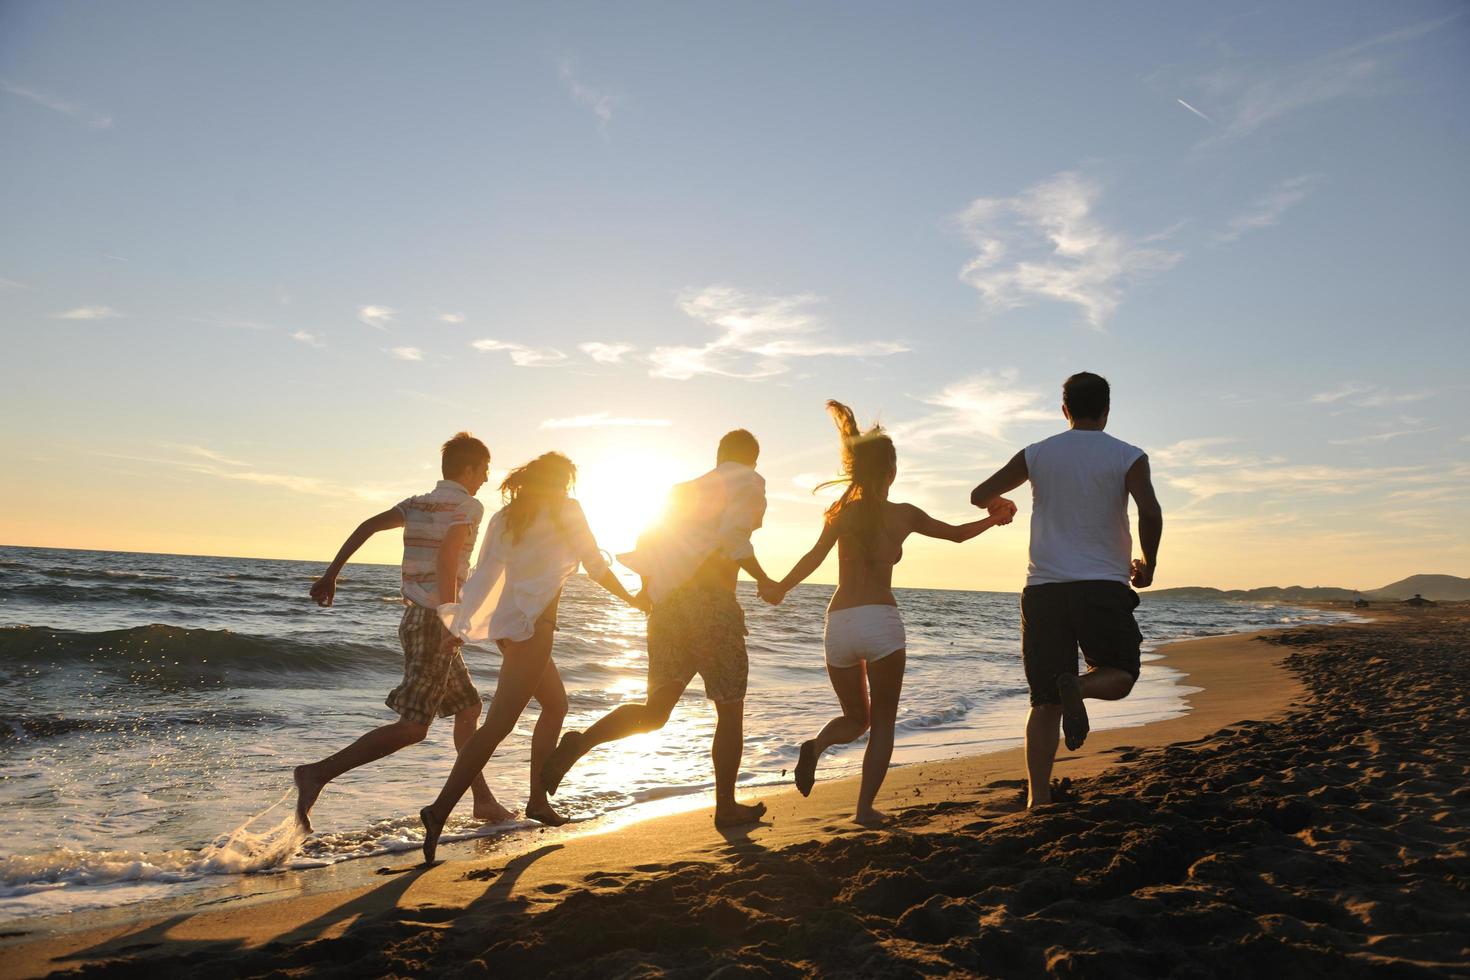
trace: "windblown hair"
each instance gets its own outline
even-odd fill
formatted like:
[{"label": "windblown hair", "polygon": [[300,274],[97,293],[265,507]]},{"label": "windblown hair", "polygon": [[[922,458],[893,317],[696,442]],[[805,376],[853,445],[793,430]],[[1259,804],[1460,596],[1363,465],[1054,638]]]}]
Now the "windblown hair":
[{"label": "windblown hair", "polygon": [[[575,484],[577,469],[569,458],[558,452],[548,452],[509,473],[499,487],[505,502],[506,520],[512,543],[518,543],[525,531],[548,504],[554,504],[565,498]],[[558,508],[552,507],[553,518],[559,520]]]},{"label": "windblown hair", "polygon": [[489,462],[491,455],[489,450],[483,442],[466,431],[461,431],[444,443],[441,449],[441,471],[444,479],[450,479],[462,473],[465,468]]},{"label": "windblown hair", "polygon": [[842,478],[820,484],[816,489],[846,483],[847,487],[842,494],[826,511],[826,521],[835,522],[842,513],[852,507],[857,542],[864,553],[871,558],[883,526],[883,505],[888,477],[896,469],[896,449],[890,437],[876,424],[865,433],[860,430],[852,410],[840,402],[829,400],[826,405],[841,437]]}]

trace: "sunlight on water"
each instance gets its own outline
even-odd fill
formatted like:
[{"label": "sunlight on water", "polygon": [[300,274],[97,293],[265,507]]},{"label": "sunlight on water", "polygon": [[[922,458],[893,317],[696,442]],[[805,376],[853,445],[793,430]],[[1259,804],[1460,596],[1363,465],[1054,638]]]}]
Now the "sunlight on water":
[{"label": "sunlight on water", "polygon": [[[304,592],[321,567],[312,563],[8,549],[0,553],[0,801],[10,819],[0,825],[0,919],[125,902],[172,893],[206,876],[276,867],[307,868],[351,858],[413,850],[422,839],[416,811],[431,800],[455,759],[448,723],[435,724],[426,741],[332,782],[311,815],[317,832],[302,842],[291,813],[291,767],[335,752],[363,733],[394,718],[382,700],[402,677],[397,629],[396,567],[351,566],[332,609],[318,609]],[[908,626],[910,650],[894,760],[905,763],[991,750],[1017,741],[1027,702],[1018,655],[1015,595],[904,590],[899,594]],[[760,604],[747,582],[740,589],[750,631],[750,693],[746,702],[742,793],[784,781],[799,745],[839,710],[823,665],[820,640],[828,587],[799,587],[779,609]],[[699,804],[712,785],[709,751],[716,715],[696,678],[664,729],[595,749],[570,772],[554,802],[574,819]],[[645,695],[645,618],[579,577],[567,585],[554,652],[571,703],[566,727],[582,729],[613,708]],[[1139,610],[1148,642],[1331,617],[1272,605],[1149,600]],[[1095,714],[1097,727],[1139,724],[1182,712],[1187,692],[1173,671],[1148,662],[1133,696]],[[539,712],[533,703],[485,770],[503,804],[519,808],[527,792],[530,734]],[[472,818],[468,798],[450,821],[448,839],[535,833],[526,821],[485,828]],[[469,647],[464,658],[483,697],[492,695],[502,659],[494,649]],[[823,779],[856,771],[862,741],[823,756]]]}]

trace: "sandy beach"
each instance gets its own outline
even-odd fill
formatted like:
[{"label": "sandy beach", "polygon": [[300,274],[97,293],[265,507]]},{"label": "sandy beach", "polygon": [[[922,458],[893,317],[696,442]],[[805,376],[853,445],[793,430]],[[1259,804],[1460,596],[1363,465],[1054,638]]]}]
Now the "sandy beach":
[{"label": "sandy beach", "polygon": [[1022,811],[1020,750],[894,769],[877,803],[899,818],[890,830],[864,831],[847,821],[856,787],[848,780],[820,782],[808,800],[791,791],[767,794],[768,816],[746,832],[716,832],[707,809],[660,817],[605,833],[566,837],[511,858],[478,856],[473,844],[447,847],[434,868],[414,867],[408,855],[376,863],[370,884],[265,900],[163,910],[142,921],[9,937],[0,973],[15,977],[78,969],[86,973],[417,975],[448,973],[575,976],[1026,975],[1470,975],[1470,859],[1466,852],[1469,709],[1463,672],[1470,608],[1375,612],[1375,622],[1188,641],[1161,650],[1198,692],[1184,718],[1093,734],[1082,751],[1059,758],[1057,774],[1071,780],[1072,799],[1029,813]]}]

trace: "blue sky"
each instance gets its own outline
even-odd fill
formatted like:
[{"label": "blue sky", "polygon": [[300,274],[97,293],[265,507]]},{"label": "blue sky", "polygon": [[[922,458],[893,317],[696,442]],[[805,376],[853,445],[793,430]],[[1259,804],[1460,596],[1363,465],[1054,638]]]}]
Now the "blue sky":
[{"label": "blue sky", "polygon": [[[837,465],[823,400],[836,396],[894,428],[904,468],[895,492],[953,520],[967,515],[966,491],[1021,446],[1058,429],[1058,385],[1074,369],[1098,370],[1115,384],[1112,432],[1149,450],[1169,520],[1159,585],[1380,584],[1417,571],[1469,573],[1470,424],[1465,419],[1470,20],[1458,3],[1219,5],[690,5],[90,4],[9,2],[0,8],[0,215],[0,322],[6,335],[0,542],[326,559],[359,517],[433,481],[436,443],[466,426],[490,442],[498,471],[551,447],[577,458],[593,527],[616,549],[669,480],[698,472],[724,429],[745,424],[762,439],[773,508],[758,544],[780,570],[814,538],[822,503],[805,490]],[[1010,589],[1024,572],[1025,522],[964,547],[919,546],[899,578],[907,584]],[[393,561],[390,541],[364,555]]]}]

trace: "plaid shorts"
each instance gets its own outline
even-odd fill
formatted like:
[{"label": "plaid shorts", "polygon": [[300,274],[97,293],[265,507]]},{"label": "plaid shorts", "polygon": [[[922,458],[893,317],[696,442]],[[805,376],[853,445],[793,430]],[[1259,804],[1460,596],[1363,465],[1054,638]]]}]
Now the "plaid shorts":
[{"label": "plaid shorts", "polygon": [[706,698],[716,703],[727,703],[743,700],[747,689],[748,659],[745,638],[747,632],[743,610],[733,593],[709,589],[682,588],[655,603],[648,619],[648,693],[672,685],[687,686],[697,672],[703,679]]},{"label": "plaid shorts", "polygon": [[450,644],[451,636],[435,611],[409,602],[400,623],[399,635],[404,654],[404,675],[402,683],[387,696],[385,703],[405,721],[428,725],[435,716],[450,717],[467,708],[480,708],[481,698],[471,679],[458,646]]}]

